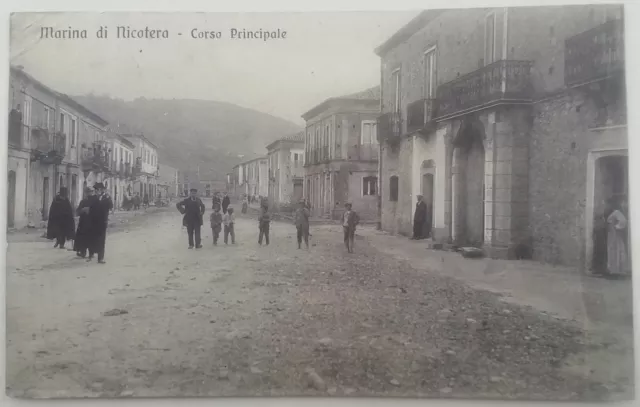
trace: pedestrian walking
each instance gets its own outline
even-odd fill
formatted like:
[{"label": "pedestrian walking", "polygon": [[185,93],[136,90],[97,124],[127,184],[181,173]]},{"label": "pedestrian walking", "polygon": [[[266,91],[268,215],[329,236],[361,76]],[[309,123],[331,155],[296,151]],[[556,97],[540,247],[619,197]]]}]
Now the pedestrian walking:
[{"label": "pedestrian walking", "polygon": [[205,212],[205,206],[201,199],[197,195],[197,189],[193,188],[190,191],[190,196],[177,204],[176,206],[180,213],[184,215],[183,220],[183,226],[187,226],[189,249],[194,249],[194,234],[195,236],[195,248],[198,249],[202,247],[201,242],[201,227],[203,224],[203,216]]},{"label": "pedestrian walking", "polygon": [[223,214],[227,214],[227,210],[230,204],[230,197],[227,195],[229,194],[225,192],[221,203]]},{"label": "pedestrian walking", "polygon": [[343,220],[344,242],[347,249],[349,253],[354,253],[355,230],[359,222],[359,217],[356,212],[352,210],[352,206],[351,203],[345,203],[345,211],[343,215]]},{"label": "pedestrian walking", "polygon": [[260,214],[258,219],[259,227],[259,237],[258,241],[259,245],[262,245],[263,238],[264,236],[266,245],[269,245],[269,231],[270,227],[271,217],[268,211],[268,207],[263,206],[261,210],[261,214]]},{"label": "pedestrian walking", "polygon": [[61,187],[59,192],[55,197],[50,207],[47,229],[47,238],[51,240],[55,239],[56,241],[54,248],[64,249],[65,243],[68,240],[73,240],[75,236],[75,224],[72,206],[68,198],[68,191],[66,187]]},{"label": "pedestrian walking", "polygon": [[297,235],[298,249],[302,249],[301,248],[303,238],[307,249],[309,248],[309,220],[310,214],[308,209],[307,209],[305,201],[301,200],[297,209],[295,213],[295,223],[297,231]]},{"label": "pedestrian walking", "polygon": [[247,213],[249,201],[247,197],[246,196],[243,198],[241,212],[242,214],[246,214]]},{"label": "pedestrian walking", "polygon": [[225,213],[223,217],[224,231],[224,243],[228,245],[228,238],[231,234],[231,240],[232,244],[236,244],[235,237],[235,229],[234,231],[235,218],[233,208],[228,208],[227,213]]},{"label": "pedestrian walking", "polygon": [[145,192],[143,199],[143,206],[145,210],[149,207],[149,197],[148,193]]},{"label": "pedestrian walking", "polygon": [[222,226],[223,220],[222,214],[220,212],[220,207],[215,205],[213,212],[210,216],[210,222],[212,230],[213,240],[213,245],[217,245]]},{"label": "pedestrian walking", "polygon": [[220,193],[218,192],[216,192],[213,197],[212,200],[212,210],[215,210],[217,207],[219,211],[221,207],[221,202]]},{"label": "pedestrian walking", "polygon": [[141,203],[141,199],[138,193],[137,192],[133,198],[133,204],[134,210],[139,210],[140,208]]},{"label": "pedestrian walking", "polygon": [[91,232],[89,215],[90,207],[97,197],[94,195],[94,191],[87,187],[84,192],[84,197],[80,202],[76,210],[76,213],[79,217],[73,248],[79,258],[86,258],[88,249]]},{"label": "pedestrian walking", "polygon": [[107,231],[109,213],[113,206],[112,200],[106,192],[104,184],[99,182],[94,185],[96,199],[92,199],[90,203],[88,216],[89,224],[89,237],[88,242],[89,256],[87,261],[91,261],[96,253],[98,258],[98,263],[103,264],[105,263],[106,229]]},{"label": "pedestrian walking", "polygon": [[420,240],[424,239],[428,237],[430,233],[429,227],[431,222],[428,215],[428,209],[427,205],[424,201],[422,195],[417,195],[417,201],[416,206],[414,214],[413,235],[412,240]]}]

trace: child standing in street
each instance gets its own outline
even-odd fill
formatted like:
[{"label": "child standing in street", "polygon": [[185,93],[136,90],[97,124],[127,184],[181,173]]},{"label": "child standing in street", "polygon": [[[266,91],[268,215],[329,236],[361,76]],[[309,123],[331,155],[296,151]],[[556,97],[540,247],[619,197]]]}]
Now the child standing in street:
[{"label": "child standing in street", "polygon": [[259,237],[258,241],[259,245],[262,245],[263,235],[266,241],[266,245],[269,245],[269,237],[270,219],[270,215],[268,212],[268,206],[262,206],[261,213],[258,220],[259,224]]},{"label": "child standing in street", "polygon": [[295,214],[295,222],[297,231],[297,235],[298,249],[302,249],[301,248],[303,238],[307,249],[309,248],[309,218],[310,214],[304,201],[301,200]]},{"label": "child standing in street", "polygon": [[235,219],[233,208],[228,208],[226,212],[223,217],[224,231],[224,243],[228,245],[228,236],[231,235],[231,240],[232,244],[235,244],[235,233],[234,229]]},{"label": "child standing in street", "polygon": [[220,206],[214,206],[214,212],[210,216],[210,222],[212,230],[213,238],[213,244],[216,245],[222,228],[223,218],[220,212]]},{"label": "child standing in street", "polygon": [[349,253],[353,253],[356,227],[359,222],[359,217],[356,212],[352,210],[352,205],[349,203],[345,203],[345,211],[343,215],[343,219],[344,241],[346,247]]}]

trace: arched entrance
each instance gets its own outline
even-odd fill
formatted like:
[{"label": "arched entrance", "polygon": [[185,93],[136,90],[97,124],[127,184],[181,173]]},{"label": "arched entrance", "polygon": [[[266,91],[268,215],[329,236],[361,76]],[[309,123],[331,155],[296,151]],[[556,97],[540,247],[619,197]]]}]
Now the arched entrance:
[{"label": "arched entrance", "polygon": [[427,206],[427,218],[426,223],[427,231],[426,229],[427,236],[431,236],[432,229],[433,227],[435,199],[435,174],[436,168],[433,160],[426,160],[422,163],[421,170],[421,194],[425,203]]},{"label": "arched entrance", "polygon": [[454,240],[459,244],[481,247],[484,242],[485,217],[484,212],[485,188],[485,155],[484,142],[485,136],[484,127],[478,118],[464,120],[454,141],[453,148],[453,173],[454,231]]},{"label": "arched entrance", "polygon": [[16,172],[11,169],[8,173],[8,190],[7,220],[7,224],[9,228],[13,228],[15,225],[15,210],[16,188]]}]

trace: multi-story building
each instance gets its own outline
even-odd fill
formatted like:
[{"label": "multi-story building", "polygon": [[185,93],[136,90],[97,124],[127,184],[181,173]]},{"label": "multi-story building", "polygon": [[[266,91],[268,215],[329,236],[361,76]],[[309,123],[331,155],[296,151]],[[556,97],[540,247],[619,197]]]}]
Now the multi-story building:
[{"label": "multi-story building", "polygon": [[424,11],[376,50],[381,59],[382,113],[377,126],[381,142],[382,227],[387,231],[410,234],[416,195],[422,194],[432,208],[434,240],[484,247],[492,257],[530,257],[547,262],[589,267],[593,250],[593,219],[601,210],[603,198],[626,194],[628,184],[626,110],[624,91],[624,54],[623,7],[607,5],[465,9]]},{"label": "multi-story building", "polygon": [[114,202],[114,207],[119,209],[122,205],[123,199],[126,194],[129,198],[133,195],[134,189],[133,183],[134,181],[134,173],[133,175],[135,145],[124,136],[111,132],[107,132],[105,137],[107,152],[109,160],[108,165],[108,169],[104,174],[104,181],[109,192]]},{"label": "multi-story building", "polygon": [[27,224],[37,225],[41,221],[47,219],[50,203],[60,187],[68,187],[71,202],[74,206],[82,198],[82,186],[86,185],[89,172],[84,172],[82,166],[84,146],[103,139],[106,121],[68,96],[55,91],[29,75],[20,67],[12,66],[10,70],[10,91],[9,178],[9,226],[21,227]]},{"label": "multi-story building", "polygon": [[142,134],[124,134],[123,136],[135,146],[134,150],[135,162],[133,172],[135,179],[133,187],[133,193],[139,193],[140,197],[148,196],[151,203],[157,195],[156,191],[157,187],[158,171],[159,167],[157,146]]},{"label": "multi-story building", "polygon": [[305,139],[305,155],[304,162],[305,172],[304,195],[310,202],[312,215],[316,216],[336,218],[344,211],[344,202],[351,202],[354,209],[359,212],[363,221],[377,220],[378,163],[379,147],[376,134],[376,121],[380,108],[380,87],[375,87],[359,93],[328,99],[302,115],[306,122]]},{"label": "multi-story building", "polygon": [[266,147],[268,151],[267,159],[268,163],[268,196],[270,204],[276,208],[282,205],[298,202],[303,196],[304,162],[304,132],[299,133],[281,138],[273,142]]},{"label": "multi-story building", "polygon": [[241,164],[244,166],[245,184],[244,182],[245,189],[244,193],[249,196],[256,197],[266,197],[268,194],[268,162],[266,157],[258,157]]},{"label": "multi-story building", "polygon": [[160,196],[164,198],[174,198],[180,195],[179,189],[179,185],[180,175],[177,169],[172,167],[165,164],[159,164],[158,183],[158,193],[160,193]]}]

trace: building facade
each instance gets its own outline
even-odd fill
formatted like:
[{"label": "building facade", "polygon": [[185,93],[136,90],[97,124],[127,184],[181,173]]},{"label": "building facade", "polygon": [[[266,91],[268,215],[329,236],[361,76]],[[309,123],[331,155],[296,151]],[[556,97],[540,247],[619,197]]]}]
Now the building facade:
[{"label": "building facade", "polygon": [[61,187],[68,187],[70,201],[75,206],[82,197],[82,187],[87,181],[88,176],[98,180],[104,166],[92,166],[92,171],[85,172],[82,165],[85,146],[103,140],[107,122],[96,114],[67,96],[48,87],[29,75],[20,67],[11,66],[10,71],[10,97],[9,168],[8,221],[9,227],[19,228],[28,225],[36,226],[48,218],[48,212],[51,201]]},{"label": "building facade", "polygon": [[294,204],[300,200],[303,196],[304,166],[304,131],[298,134],[287,136],[275,141],[266,147],[268,152],[267,158],[268,166],[268,196],[270,204],[277,208],[282,205]]},{"label": "building facade", "polygon": [[125,196],[131,198],[134,191],[134,176],[133,172],[135,145],[124,136],[111,132],[106,132],[106,144],[109,161],[108,169],[105,173],[104,181],[114,203],[114,208],[121,208]]},{"label": "building facade", "polygon": [[244,194],[254,197],[266,197],[268,194],[268,164],[267,157],[258,157],[240,164],[244,167],[243,172],[245,179],[243,184],[244,188]]},{"label": "building facade", "polygon": [[602,212],[603,199],[626,195],[628,186],[626,108],[624,92],[624,39],[622,6],[604,5],[439,10],[423,12],[376,50],[381,59],[382,113],[377,123],[381,146],[381,222],[384,230],[410,235],[416,195],[423,194],[432,211],[434,240],[481,247],[491,256],[501,258],[529,257],[540,261],[590,268],[593,252],[593,218]]},{"label": "building facade", "polygon": [[312,215],[336,219],[342,215],[344,202],[351,202],[363,221],[372,221],[377,219],[378,183],[377,179],[379,150],[376,119],[380,110],[380,88],[376,87],[356,94],[329,99],[309,111],[302,116],[306,123],[305,135],[304,182],[304,197],[310,201]]},{"label": "building facade", "polygon": [[134,176],[133,193],[137,193],[143,198],[146,194],[149,198],[150,202],[154,200],[157,195],[157,185],[159,165],[158,160],[158,147],[142,134],[125,134],[124,137],[131,142],[134,146],[135,165],[133,171]]}]

